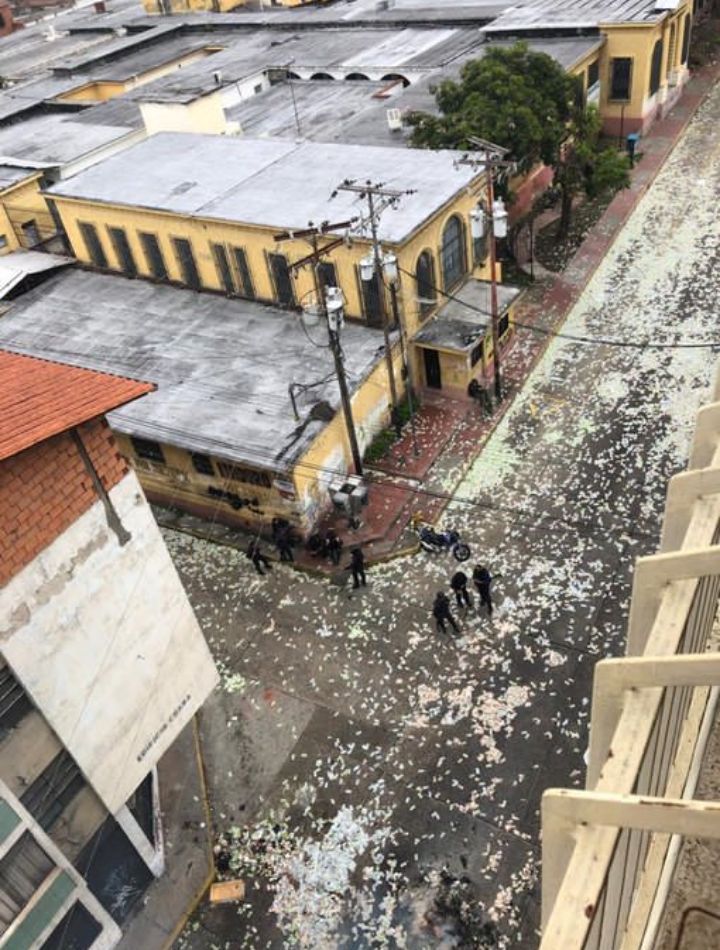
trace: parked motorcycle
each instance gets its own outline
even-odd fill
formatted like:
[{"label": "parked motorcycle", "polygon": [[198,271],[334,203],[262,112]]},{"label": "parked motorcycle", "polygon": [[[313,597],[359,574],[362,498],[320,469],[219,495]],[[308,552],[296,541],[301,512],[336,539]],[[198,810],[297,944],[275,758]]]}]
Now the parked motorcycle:
[{"label": "parked motorcycle", "polygon": [[437,554],[451,550],[456,560],[461,562],[467,560],[471,554],[470,547],[462,541],[458,532],[451,529],[441,531],[437,531],[429,525],[418,522],[416,529],[421,547],[428,552]]}]

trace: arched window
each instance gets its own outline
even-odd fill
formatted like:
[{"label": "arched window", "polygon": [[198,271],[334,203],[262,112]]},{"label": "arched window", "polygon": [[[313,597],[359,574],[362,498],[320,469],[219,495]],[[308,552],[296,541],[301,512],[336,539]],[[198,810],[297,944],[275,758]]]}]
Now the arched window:
[{"label": "arched window", "polygon": [[688,13],[684,19],[683,36],[682,45],[681,64],[683,65],[687,64],[689,56],[691,33],[691,17]]},{"label": "arched window", "polygon": [[448,221],[443,232],[441,253],[444,289],[448,290],[458,283],[467,272],[467,259],[465,243],[465,232],[462,220],[455,214]]},{"label": "arched window", "polygon": [[391,73],[381,77],[381,82],[401,82],[404,88],[410,85],[410,81],[406,77],[401,74],[395,73]]},{"label": "arched window", "polygon": [[653,49],[651,66],[649,94],[653,95],[658,91],[660,84],[662,59],[663,53],[663,44],[660,38],[655,44]]},{"label": "arched window", "polygon": [[431,253],[426,250],[421,253],[417,260],[415,273],[417,294],[420,313],[422,317],[434,308],[436,299],[436,289],[434,261]]}]

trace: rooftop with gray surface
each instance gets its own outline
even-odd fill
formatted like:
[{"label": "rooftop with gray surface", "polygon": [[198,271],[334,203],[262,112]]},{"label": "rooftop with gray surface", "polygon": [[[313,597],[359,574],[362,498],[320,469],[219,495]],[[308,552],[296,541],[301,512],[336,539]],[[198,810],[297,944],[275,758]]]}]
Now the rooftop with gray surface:
[{"label": "rooftop with gray surface", "polygon": [[[400,129],[391,129],[388,124],[387,109],[400,109],[404,116],[417,111],[436,113],[438,109],[433,89],[445,79],[458,80],[466,59],[461,59],[440,71],[424,77],[404,88],[392,87],[387,82],[339,82],[334,80],[296,81],[281,82],[262,93],[244,100],[226,110],[227,119],[239,122],[241,133],[255,137],[275,136],[279,137],[351,144],[367,144],[395,147],[405,147],[411,128],[407,125]],[[529,44],[534,51],[547,53],[567,70],[602,44],[598,37],[568,37],[555,39],[535,40]],[[490,48],[510,46],[510,40],[483,44],[473,49],[473,57],[481,58]]]},{"label": "rooftop with gray surface", "polygon": [[[441,68],[453,62],[470,58],[482,41],[477,29],[438,28],[299,29],[239,31],[228,40],[227,48],[132,93],[136,100],[187,102],[268,69],[287,69],[305,74],[330,71],[336,79],[347,75],[372,73],[372,79],[382,79],[385,74],[401,72],[412,77]],[[205,45],[211,44],[215,34],[207,33]],[[149,57],[154,53],[150,46],[142,55]]]},{"label": "rooftop with gray surface", "polygon": [[[497,32],[532,31],[563,29],[597,29],[600,24],[615,23],[631,23],[656,22],[668,14],[668,8],[661,9],[657,0],[530,0],[522,6],[511,6],[483,29],[484,34],[491,35]],[[677,6],[680,0],[674,0]]]},{"label": "rooftop with gray surface", "polygon": [[461,153],[448,150],[434,151],[306,142],[300,143],[277,139],[254,139],[162,132],[49,189],[51,194],[120,205],[127,205],[277,229],[302,229],[311,221],[357,217],[364,208],[356,195],[343,192],[331,199],[333,189],[347,179],[381,181],[390,188],[412,190],[395,209],[387,210],[380,221],[380,238],[392,243],[402,242],[456,195],[479,178],[482,172],[455,164]]},{"label": "rooftop with gray surface", "polygon": [[86,110],[93,115],[78,113],[51,113],[37,114],[15,124],[0,127],[0,164],[24,164],[38,168],[62,166],[75,161],[95,151],[111,147],[136,132],[139,124],[139,113],[132,103],[124,103],[113,109],[103,110],[104,105],[115,106],[115,102],[101,105],[102,112]]},{"label": "rooftop with gray surface", "polygon": [[[469,279],[439,311],[435,319],[423,326],[413,339],[415,343],[463,352],[470,350],[486,333],[491,321],[491,284],[486,281]],[[521,289],[510,284],[497,284],[498,304],[498,315],[503,316],[522,293]]]},{"label": "rooftop with gray surface", "polygon": [[[114,430],[268,469],[281,469],[302,455],[326,423],[309,415],[321,402],[338,410],[339,393],[324,329],[318,326],[305,333],[296,315],[251,302],[76,270],[63,273],[18,299],[0,319],[0,344],[6,349],[157,383],[157,391],[108,415]],[[348,322],[343,331],[343,345],[350,389],[353,393],[381,358],[383,350],[383,332]],[[294,419],[288,388],[290,383],[307,384],[325,381],[296,398],[302,422]]]}]

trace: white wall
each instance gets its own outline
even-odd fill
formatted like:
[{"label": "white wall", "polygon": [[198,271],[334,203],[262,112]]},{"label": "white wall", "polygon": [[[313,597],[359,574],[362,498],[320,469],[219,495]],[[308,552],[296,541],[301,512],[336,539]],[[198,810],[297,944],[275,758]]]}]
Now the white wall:
[{"label": "white wall", "polygon": [[134,473],[130,473],[111,491],[111,499],[133,539],[122,548],[106,523],[104,509],[99,501],[0,591],[0,651],[110,812],[116,813],[192,717],[219,679],[206,643]]}]

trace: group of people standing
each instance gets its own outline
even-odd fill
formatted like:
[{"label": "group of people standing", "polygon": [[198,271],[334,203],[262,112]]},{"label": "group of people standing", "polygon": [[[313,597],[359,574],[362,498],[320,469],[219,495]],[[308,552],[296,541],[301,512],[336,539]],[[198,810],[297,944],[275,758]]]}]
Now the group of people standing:
[{"label": "group of people standing", "polygon": [[[290,523],[280,518],[274,518],[272,524],[272,536],[281,562],[294,562],[293,546],[295,542]],[[351,561],[346,569],[352,572],[354,590],[367,584],[365,569],[365,559],[361,546],[356,544],[350,551]],[[329,529],[321,540],[321,544],[317,553],[329,557],[333,564],[339,565],[343,546],[342,541],[333,529]],[[253,564],[257,573],[263,575],[272,568],[270,562],[262,550],[259,536],[250,541],[246,554]]]},{"label": "group of people standing", "polygon": [[[272,525],[273,540],[278,551],[280,561],[294,562],[293,548],[294,540],[290,524],[283,519],[275,518]],[[486,608],[488,616],[492,617],[493,609],[491,586],[494,578],[483,564],[477,564],[472,573],[472,581],[479,597],[480,605]],[[444,591],[439,591],[435,597],[432,610],[438,632],[447,633],[447,623],[457,633],[461,632],[451,610],[450,599]],[[462,570],[458,570],[449,583],[459,610],[472,607],[472,599],[468,588],[469,578]],[[351,547],[351,560],[346,570],[353,572],[353,590],[366,585],[365,560],[361,545]],[[340,562],[343,543],[334,530],[329,528],[317,553],[326,556],[337,566]],[[269,560],[262,552],[259,537],[251,541],[246,554],[252,562],[258,574],[264,575],[271,567]]]},{"label": "group of people standing", "polygon": [[[487,609],[488,616],[492,617],[493,607],[491,592],[491,585],[494,579],[485,566],[478,563],[473,570],[472,579],[480,600],[480,604]],[[459,633],[459,628],[452,614],[450,607],[450,599],[444,591],[439,591],[436,595],[433,605],[433,614],[438,632],[447,633],[446,623],[450,624],[455,633]],[[463,571],[459,570],[451,577],[450,586],[455,596],[458,609],[468,608],[472,607],[472,599],[468,587],[469,579]]]}]

